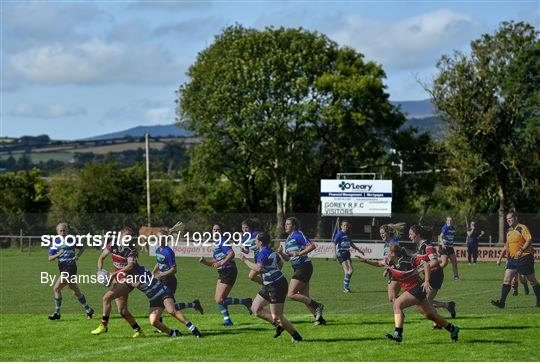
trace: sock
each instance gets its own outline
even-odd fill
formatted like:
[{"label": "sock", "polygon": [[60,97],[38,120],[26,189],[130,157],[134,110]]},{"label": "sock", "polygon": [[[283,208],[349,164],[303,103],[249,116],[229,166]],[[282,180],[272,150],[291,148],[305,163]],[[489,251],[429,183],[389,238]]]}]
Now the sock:
[{"label": "sock", "polygon": [[280,327],[279,323],[278,323],[275,321],[271,322],[272,325],[277,328]]},{"label": "sock", "polygon": [[223,305],[227,306],[232,305],[246,305],[250,302],[248,298],[243,299],[227,297],[227,298],[224,299]]},{"label": "sock", "polygon": [[223,318],[225,322],[229,322],[231,321],[228,310],[226,306],[227,305],[222,304],[218,304],[218,308],[223,317]]},{"label": "sock", "polygon": [[192,308],[194,307],[194,303],[192,302],[178,302],[180,303],[176,303],[175,306],[176,310],[182,310],[186,308]]},{"label": "sock", "polygon": [[536,297],[537,301],[540,301],[540,284],[537,284],[533,286],[532,287]]},{"label": "sock", "polygon": [[447,331],[452,332],[452,331],[454,328],[454,327],[450,322],[445,328]]},{"label": "sock", "polygon": [[311,303],[310,301],[309,306],[313,308],[313,309],[317,309],[318,308],[320,304],[313,299],[311,299]]},{"label": "sock", "polygon": [[81,295],[78,299],[78,300],[85,310],[87,312],[91,310],[89,305],[88,304],[84,295]]},{"label": "sock", "polygon": [[395,330],[399,335],[402,335],[403,333],[403,327],[399,328],[400,327],[396,327]]},{"label": "sock", "polygon": [[140,326],[136,323],[130,326],[134,329],[133,330],[137,332],[141,330]]},{"label": "sock", "polygon": [[62,302],[62,298],[54,298],[55,306],[54,313],[60,315],[60,311]]},{"label": "sock", "polygon": [[503,284],[502,287],[501,291],[501,295],[500,302],[505,303],[506,298],[510,291],[511,287],[509,284]]},{"label": "sock", "polygon": [[352,274],[345,273],[343,281],[343,288],[345,289],[349,289],[350,282]]},{"label": "sock", "polygon": [[302,340],[302,338],[297,331],[293,331],[295,332],[291,333],[291,336],[296,340]]},{"label": "sock", "polygon": [[196,328],[196,326],[189,321],[184,325],[191,331],[189,332],[193,332]]},{"label": "sock", "polygon": [[109,318],[109,316],[107,316],[103,315],[102,318],[101,324],[105,326],[109,325],[108,324]]}]

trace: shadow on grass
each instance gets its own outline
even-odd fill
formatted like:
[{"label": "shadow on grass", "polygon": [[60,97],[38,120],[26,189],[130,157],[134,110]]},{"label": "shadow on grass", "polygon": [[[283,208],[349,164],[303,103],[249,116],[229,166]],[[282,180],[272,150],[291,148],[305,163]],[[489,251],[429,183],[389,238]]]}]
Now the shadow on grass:
[{"label": "shadow on grass", "polygon": [[519,342],[505,340],[495,339],[472,339],[470,340],[466,340],[467,343],[488,343],[507,344],[505,345],[512,344],[522,344]]},{"label": "shadow on grass", "polygon": [[471,327],[473,328],[468,327],[464,327],[463,330],[518,330],[533,329],[538,328],[535,326],[486,326],[482,327]]},{"label": "shadow on grass", "polygon": [[326,343],[345,342],[350,342],[371,341],[379,341],[384,340],[384,338],[366,337],[360,337],[356,338],[328,338],[304,339],[304,341],[309,342],[319,342]]}]

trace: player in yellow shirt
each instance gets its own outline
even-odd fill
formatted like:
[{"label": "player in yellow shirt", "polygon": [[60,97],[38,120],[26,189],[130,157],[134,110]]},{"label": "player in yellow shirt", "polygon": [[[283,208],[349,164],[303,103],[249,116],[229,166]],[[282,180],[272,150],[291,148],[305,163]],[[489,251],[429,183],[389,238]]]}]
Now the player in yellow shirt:
[{"label": "player in yellow shirt", "polygon": [[492,300],[490,304],[503,309],[505,305],[506,298],[511,289],[511,282],[518,273],[524,276],[529,281],[536,296],[536,306],[540,308],[540,286],[535,276],[534,265],[534,249],[532,246],[532,237],[527,227],[523,224],[518,223],[518,217],[516,212],[509,212],[506,217],[507,222],[509,226],[506,237],[505,251],[507,254],[507,263],[502,287],[500,300]]}]

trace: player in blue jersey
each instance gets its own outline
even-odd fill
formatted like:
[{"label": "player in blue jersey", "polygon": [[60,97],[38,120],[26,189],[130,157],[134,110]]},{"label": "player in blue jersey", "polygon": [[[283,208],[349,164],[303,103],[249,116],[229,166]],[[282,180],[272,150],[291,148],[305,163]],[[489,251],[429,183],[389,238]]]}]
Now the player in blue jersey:
[{"label": "player in blue jersey", "polygon": [[[170,247],[166,245],[166,239],[160,236],[159,241],[159,246],[156,250],[156,263],[153,269],[152,273],[156,279],[160,280],[172,293],[174,295],[176,292],[178,282],[176,276],[177,269],[174,251]],[[191,302],[176,302],[175,306],[176,310],[182,310],[186,308],[192,308],[196,310],[201,314],[203,314],[203,309],[199,299],[196,299]],[[161,235],[165,234],[168,231],[163,231]],[[162,316],[158,319],[162,322]]]},{"label": "player in blue jersey", "polygon": [[350,227],[348,220],[343,220],[340,225],[340,230],[336,232],[332,240],[333,244],[332,244],[334,251],[334,260],[337,260],[342,266],[344,271],[343,288],[343,293],[349,293],[351,292],[349,287],[351,278],[354,271],[353,269],[350,251],[351,247],[363,255],[365,254],[350,240],[348,234]]},{"label": "player in blue jersey", "polygon": [[[259,252],[257,256],[256,263],[250,262],[245,255],[240,256],[242,260],[252,271],[256,271],[262,278],[262,284],[263,286],[253,301],[252,309],[258,317],[268,321],[277,328],[274,337],[277,338],[285,329],[292,337],[293,342],[297,342],[303,339],[296,330],[292,323],[285,318],[284,313],[284,305],[288,290],[288,284],[286,279],[281,271],[282,261],[278,254],[270,248],[271,242],[270,234],[262,232],[257,235],[256,242]],[[270,306],[270,312],[266,311],[264,307],[269,304]]]},{"label": "player in blue jersey", "polygon": [[[389,246],[393,244],[399,244],[399,238],[402,234],[405,228],[405,223],[396,223],[394,224],[385,224],[380,227],[379,231],[381,239],[384,243],[383,250],[383,259],[388,257]],[[399,282],[395,281],[386,269],[383,274],[383,276],[388,277],[388,286],[387,290],[388,296],[389,301],[393,302],[397,298],[399,293],[401,289]]]},{"label": "player in blue jersey", "polygon": [[309,284],[313,271],[313,266],[307,254],[316,249],[316,245],[306,238],[300,230],[300,221],[294,217],[288,217],[285,222],[285,231],[288,235],[285,244],[285,249],[281,244],[278,249],[278,252],[285,261],[290,261],[294,271],[290,281],[288,293],[288,298],[305,304],[308,309],[315,317],[315,325],[321,325],[326,324],[323,314],[324,305],[316,301],[309,296]]},{"label": "player in blue jersey", "polygon": [[[243,235],[241,247],[243,253],[248,254],[252,250],[254,257],[254,261],[257,261],[257,258],[259,250],[257,246],[256,239],[258,232],[259,224],[257,220],[253,218],[248,218],[242,222],[242,229]],[[260,274],[255,271],[250,269],[249,276],[250,280],[262,285],[262,280]]]},{"label": "player in blue jersey", "polygon": [[456,255],[453,247],[455,238],[456,231],[454,226],[452,217],[448,216],[446,219],[446,223],[442,226],[439,237],[440,251],[441,258],[442,264],[442,268],[446,267],[449,259],[452,264],[453,276],[454,274],[454,280],[459,280],[457,261]]},{"label": "player in blue jersey", "polygon": [[88,319],[92,319],[94,311],[89,305],[84,295],[80,290],[78,286],[75,282],[70,282],[71,276],[77,275],[77,266],[76,262],[82,254],[85,249],[81,248],[76,252],[75,242],[77,241],[66,238],[68,233],[68,227],[67,223],[59,223],[56,228],[57,235],[50,248],[47,259],[51,262],[57,260],[60,274],[53,288],[55,308],[53,314],[47,317],[51,320],[59,320],[61,317],[62,289],[67,286],[71,289],[75,296],[83,307],[86,313]]},{"label": "player in blue jersey", "polygon": [[253,312],[251,310],[252,298],[233,298],[228,296],[236,281],[238,272],[236,264],[234,260],[235,254],[231,246],[230,241],[226,241],[222,236],[224,229],[223,224],[217,223],[212,226],[212,233],[214,237],[213,261],[209,261],[202,257],[198,261],[207,266],[217,269],[219,278],[216,285],[215,296],[215,301],[224,320],[224,325],[232,327],[233,323],[228,312],[228,306],[233,305],[244,305],[250,314]]},{"label": "player in blue jersey", "polygon": [[162,332],[169,336],[176,337],[181,335],[179,330],[171,329],[162,322],[160,318],[164,309],[174,318],[185,325],[188,330],[194,335],[199,338],[201,334],[197,327],[187,319],[185,315],[180,310],[176,309],[173,292],[161,281],[155,278],[148,269],[143,266],[138,266],[137,270],[133,272],[134,278],[131,286],[138,289],[146,295],[149,301],[150,312],[149,317],[150,324]]}]

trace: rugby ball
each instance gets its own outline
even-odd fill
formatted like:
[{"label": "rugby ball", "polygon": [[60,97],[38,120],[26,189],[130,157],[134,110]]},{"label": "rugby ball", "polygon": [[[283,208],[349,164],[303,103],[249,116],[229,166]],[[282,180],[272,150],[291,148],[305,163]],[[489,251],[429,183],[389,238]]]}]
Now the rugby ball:
[{"label": "rugby ball", "polygon": [[97,274],[98,280],[98,282],[102,284],[103,286],[107,287],[109,286],[112,279],[109,278],[109,273],[108,271],[104,269],[100,269]]}]

